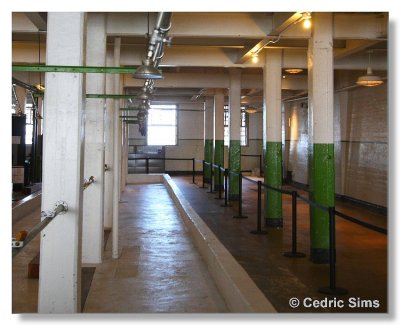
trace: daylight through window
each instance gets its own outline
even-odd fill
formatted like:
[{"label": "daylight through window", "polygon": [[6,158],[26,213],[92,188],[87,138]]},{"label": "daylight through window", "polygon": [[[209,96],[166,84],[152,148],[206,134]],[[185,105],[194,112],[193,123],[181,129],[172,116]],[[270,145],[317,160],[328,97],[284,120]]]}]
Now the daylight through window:
[{"label": "daylight through window", "polygon": [[148,122],[147,145],[177,145],[177,105],[150,105],[151,109],[149,111]]},{"label": "daylight through window", "polygon": [[[240,145],[243,146],[247,146],[248,142],[248,131],[247,114],[245,111],[245,107],[241,107],[241,111],[240,132]],[[227,146],[229,145],[229,132],[230,113],[227,105],[225,105],[224,108],[224,145]]]}]

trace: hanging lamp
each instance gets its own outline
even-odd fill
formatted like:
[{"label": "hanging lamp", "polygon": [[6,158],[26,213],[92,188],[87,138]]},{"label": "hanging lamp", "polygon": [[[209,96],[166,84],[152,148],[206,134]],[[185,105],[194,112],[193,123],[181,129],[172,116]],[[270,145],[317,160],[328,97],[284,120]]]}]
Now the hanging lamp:
[{"label": "hanging lamp", "polygon": [[384,83],[381,77],[379,76],[374,75],[371,66],[371,57],[372,51],[368,51],[369,57],[367,70],[367,74],[358,78],[356,83],[361,86],[372,87],[380,85]]}]

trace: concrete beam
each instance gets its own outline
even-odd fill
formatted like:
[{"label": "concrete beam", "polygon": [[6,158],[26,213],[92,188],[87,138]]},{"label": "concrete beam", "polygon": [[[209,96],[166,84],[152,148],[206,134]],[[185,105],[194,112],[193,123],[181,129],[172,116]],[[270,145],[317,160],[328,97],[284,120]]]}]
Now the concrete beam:
[{"label": "concrete beam", "polygon": [[347,40],[346,43],[346,47],[343,49],[336,49],[334,52],[334,60],[339,60],[351,55],[352,55],[365,50],[371,47],[376,44],[382,42],[378,40]]},{"label": "concrete beam", "polygon": [[253,54],[258,53],[268,44],[272,41],[276,40],[278,36],[286,30],[295,22],[301,18],[301,13],[276,13],[273,17],[273,29],[269,32],[268,36],[264,38],[253,46],[247,47],[240,52],[239,53],[236,62],[238,64],[242,64],[246,62],[251,58]]},{"label": "concrete beam", "polygon": [[388,31],[388,13],[333,13],[333,39],[356,39],[379,40],[387,39]]},{"label": "concrete beam", "polygon": [[[259,63],[236,64],[237,49],[212,48],[190,46],[186,47],[176,47],[166,48],[165,56],[162,61],[162,66],[199,67],[238,67],[245,68],[251,67],[262,68],[265,57],[263,51],[259,54]],[[38,64],[38,49],[37,44],[33,43],[13,42],[12,47],[12,53],[13,63],[26,64]],[[121,47],[121,66],[138,66],[142,64],[142,60],[146,51],[144,46],[126,45]],[[291,68],[295,67],[307,69],[307,51],[302,49],[283,49],[283,68]],[[365,68],[365,64],[352,56],[349,55],[340,59],[340,63],[335,61],[334,69],[356,70]],[[374,56],[374,62],[377,66],[376,69],[381,70],[385,70],[387,65],[387,57],[380,54]],[[42,64],[45,60],[45,47],[43,44],[41,56]],[[108,52],[112,54],[112,48],[108,48]],[[209,82],[214,82],[210,77]],[[343,49],[336,49],[335,51],[340,51]]]},{"label": "concrete beam", "polygon": [[30,21],[36,26],[38,30],[43,31],[47,30],[47,22],[46,20],[41,13],[37,12],[26,12],[25,14]]},{"label": "concrete beam", "polygon": [[[249,13],[231,12],[227,13],[219,12],[198,12],[194,13],[188,12],[174,12],[172,16],[172,26],[169,35],[175,38],[182,37],[210,37],[214,38],[218,37],[235,38],[261,38],[271,30],[271,15],[266,13],[259,12]],[[116,12],[107,14],[107,35],[124,36],[144,36],[148,31],[148,24],[151,31],[154,26],[156,14],[150,13],[149,21],[146,12]]]}]

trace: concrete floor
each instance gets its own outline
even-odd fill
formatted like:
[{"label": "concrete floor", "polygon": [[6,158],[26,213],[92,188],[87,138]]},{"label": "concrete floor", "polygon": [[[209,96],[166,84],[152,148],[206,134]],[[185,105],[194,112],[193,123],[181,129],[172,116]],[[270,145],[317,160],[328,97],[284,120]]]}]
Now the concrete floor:
[{"label": "concrete floor", "polygon": [[[268,235],[251,235],[250,231],[256,229],[256,185],[244,182],[243,211],[249,219],[232,219],[237,213],[237,204],[229,208],[220,207],[222,201],[213,198],[217,196],[191,183],[191,177],[173,177],[175,181],[189,202],[200,216],[242,266],[279,312],[385,312],[387,308],[387,236],[372,231],[337,217],[337,285],[349,289],[349,294],[338,298],[346,300],[351,297],[363,299],[379,299],[379,308],[330,308],[320,309],[300,307],[293,309],[287,304],[291,297],[322,299],[327,296],[318,293],[318,288],[329,285],[328,265],[315,265],[309,259],[309,228],[308,205],[298,201],[298,250],[307,254],[307,258],[291,259],[282,256],[283,252],[290,250],[291,241],[290,198],[283,196],[284,229],[268,229]],[[120,239],[121,257],[117,260],[111,259],[111,237],[106,244],[104,263],[97,266],[93,279],[87,279],[88,296],[83,312],[226,312],[226,307],[207,271],[206,267],[187,234],[174,205],[162,184],[128,186],[122,197],[120,225]],[[37,312],[38,279],[27,279],[27,265],[39,251],[38,237],[13,260],[13,313]],[[386,217],[350,204],[337,202],[337,210],[386,228]],[[22,229],[29,229],[41,219],[39,209],[13,225],[13,234]],[[196,181],[201,184],[200,176]]]},{"label": "concrete floor", "polygon": [[161,312],[184,313],[214,313],[227,311],[224,301],[220,296],[203,260],[190,238],[174,204],[163,184],[148,184],[146,185],[129,185],[123,193],[120,208],[120,237],[119,244],[122,249],[120,258],[116,260],[111,259],[111,239],[107,244],[103,264],[97,267],[83,312],[107,313],[152,313]]},{"label": "concrete floor", "polygon": [[[120,228],[119,241],[121,255],[119,259],[111,259],[112,240],[111,235],[105,246],[104,260],[101,265],[85,265],[82,274],[82,301],[85,301],[83,312],[88,313],[154,313],[158,312],[179,313],[214,313],[227,312],[227,308],[216,287],[203,260],[189,236],[174,204],[163,184],[150,184],[146,185],[128,185],[121,198],[119,228]],[[39,235],[22,252],[13,259],[13,313],[36,313],[37,309],[38,279],[27,279],[27,266],[39,251]],[[22,229],[30,230],[40,219],[40,208],[13,225],[13,234]],[[93,266],[96,267],[93,276]]]},{"label": "concrete floor", "polygon": [[[230,252],[238,261],[279,312],[387,312],[387,236],[367,229],[338,217],[336,222],[337,252],[337,286],[345,288],[350,292],[346,296],[338,296],[338,299],[344,299],[346,303],[344,308],[309,308],[303,307],[291,308],[288,303],[290,298],[295,297],[302,300],[308,296],[319,300],[328,297],[318,292],[319,287],[329,286],[329,265],[316,265],[309,260],[309,207],[304,203],[298,200],[298,251],[306,253],[308,257],[297,259],[292,259],[282,256],[283,252],[291,250],[291,197],[283,195],[284,225],[283,229],[267,229],[268,235],[254,235],[249,232],[256,229],[257,186],[244,180],[243,188],[243,214],[248,216],[248,219],[233,219],[232,215],[237,215],[237,203],[233,201],[233,207],[228,208],[219,206],[224,202],[216,199],[218,193],[207,193],[208,189],[198,188],[202,184],[201,177],[197,177],[197,185],[191,184],[191,177],[172,177],[192,206]],[[337,202],[336,207],[339,211],[382,227],[386,227],[386,217],[348,203]],[[348,299],[353,297],[365,300],[379,300],[379,308],[349,308]],[[299,190],[299,194],[307,197],[307,193]]]}]

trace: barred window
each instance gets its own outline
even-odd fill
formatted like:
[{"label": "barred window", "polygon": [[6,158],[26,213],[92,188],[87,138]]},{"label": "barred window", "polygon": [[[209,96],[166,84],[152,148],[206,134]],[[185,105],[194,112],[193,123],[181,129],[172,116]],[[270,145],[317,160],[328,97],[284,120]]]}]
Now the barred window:
[{"label": "barred window", "polygon": [[[241,107],[241,111],[240,132],[240,145],[243,146],[247,146],[248,144],[248,121],[247,114],[245,111],[245,107]],[[230,113],[229,108],[226,104],[224,107],[224,145],[227,146],[229,145],[229,132]]]}]

